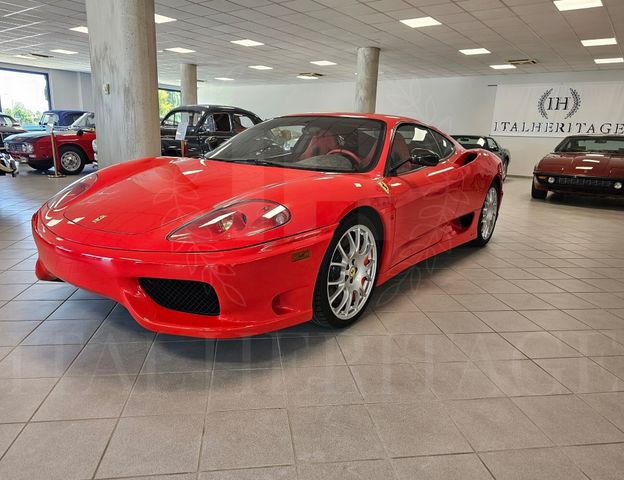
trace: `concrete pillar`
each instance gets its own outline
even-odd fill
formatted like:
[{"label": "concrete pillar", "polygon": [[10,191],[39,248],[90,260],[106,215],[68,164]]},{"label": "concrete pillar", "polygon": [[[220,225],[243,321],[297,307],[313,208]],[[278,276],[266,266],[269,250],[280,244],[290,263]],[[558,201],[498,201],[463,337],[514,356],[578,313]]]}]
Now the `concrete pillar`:
[{"label": "concrete pillar", "polygon": [[160,138],[155,24],[154,19],[154,0],[86,0],[87,21],[89,36],[92,79],[97,128],[98,160],[102,167],[140,157],[161,155]]},{"label": "concrete pillar", "polygon": [[357,71],[356,88],[355,111],[365,113],[374,113],[376,106],[377,87],[378,77],[380,48],[374,47],[360,47],[357,52]]},{"label": "concrete pillar", "polygon": [[197,75],[197,65],[193,64],[181,64],[181,101],[182,105],[193,105],[197,104],[198,100]]}]

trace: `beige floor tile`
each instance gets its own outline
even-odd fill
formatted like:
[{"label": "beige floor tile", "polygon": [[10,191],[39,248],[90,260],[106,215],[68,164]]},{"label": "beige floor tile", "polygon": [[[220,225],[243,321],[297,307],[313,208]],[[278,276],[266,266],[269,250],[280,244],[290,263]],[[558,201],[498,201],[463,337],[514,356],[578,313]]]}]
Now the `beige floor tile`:
[{"label": "beige floor tile", "polygon": [[417,293],[412,296],[411,299],[418,308],[424,312],[438,312],[461,311],[465,311],[468,309],[449,295],[427,294],[423,294]]},{"label": "beige floor tile", "polygon": [[430,377],[422,367],[408,364],[386,364],[382,365],[357,365],[350,367],[358,388],[367,403],[390,402],[408,402],[426,399],[432,399],[433,395],[429,387],[429,381]]},{"label": "beige floor tile", "polygon": [[[429,312],[428,315],[435,324],[445,333],[463,333],[486,332],[490,332],[493,330],[489,327],[474,314],[470,312]],[[422,332],[426,334],[430,332]]]},{"label": "beige floor tile", "polygon": [[284,374],[288,405],[297,406],[330,405],[355,404],[363,403],[363,399],[347,366],[319,366],[315,367],[285,368]]},{"label": "beige floor tile", "polygon": [[478,368],[473,364],[469,362],[449,362],[432,364],[422,367],[424,369],[427,383],[438,398],[443,400],[497,397],[504,396],[503,392]]},{"label": "beige floor tile", "polygon": [[421,312],[380,312],[377,315],[386,330],[392,334],[434,334],[441,333],[440,329],[432,322],[430,318],[432,314],[428,316]]},{"label": "beige floor tile", "polygon": [[448,408],[453,419],[473,447],[478,451],[527,448],[550,446],[552,443],[511,400],[505,398],[465,400],[448,402]]},{"label": "beige floor tile", "polygon": [[585,355],[590,356],[599,356],[624,355],[624,346],[611,338],[599,332],[593,331],[560,331],[552,334]]},{"label": "beige floor tile", "polygon": [[532,294],[526,293],[521,294],[497,294],[494,296],[514,310],[541,310],[554,309],[556,308],[543,300]]},{"label": "beige floor tile", "polygon": [[593,480],[613,480],[621,478],[624,467],[624,444],[611,445],[579,446],[565,448],[564,451],[573,462]]},{"label": "beige floor tile", "polygon": [[459,454],[455,455],[429,456],[411,458],[405,458],[395,459],[393,462],[399,480],[491,480],[493,478],[475,454]]},{"label": "beige floor tile", "polygon": [[400,348],[403,358],[411,362],[428,362],[426,363],[465,361],[469,359],[466,356],[449,338],[444,335],[404,335],[392,337]]},{"label": "beige floor tile", "polygon": [[521,314],[542,328],[549,331],[560,330],[576,330],[591,329],[591,327],[585,324],[568,314],[560,310],[530,310],[526,311],[520,311]]},{"label": "beige floor tile", "polygon": [[593,310],[571,310],[565,312],[594,329],[624,329],[624,318],[621,318],[614,314],[606,310],[591,309]]},{"label": "beige floor tile", "polygon": [[516,333],[503,333],[502,336],[524,354],[530,358],[576,357],[581,355],[579,352],[547,332],[538,332]]},{"label": "beige floor tile", "polygon": [[496,332],[530,331],[541,331],[540,327],[519,313],[511,310],[505,311],[474,312],[475,314]]},{"label": "beige floor tile", "polygon": [[551,395],[569,393],[569,390],[562,385],[550,375],[530,360],[500,360],[502,361],[484,362],[478,362],[478,366],[506,395],[512,396]]},{"label": "beige floor tile", "polygon": [[27,425],[0,462],[0,478],[15,480],[66,480],[92,477],[115,425],[115,420],[97,420],[33,423]]},{"label": "beige floor tile", "polygon": [[[349,365],[366,364],[399,363],[405,363],[407,359],[405,354],[391,336],[339,336],[338,342],[346,361]],[[400,336],[399,340],[408,336]]]},{"label": "beige floor tile", "polygon": [[[369,460],[367,461],[344,462],[324,464],[304,464],[299,466],[297,480],[396,480],[392,465],[387,460]],[[291,476],[283,480],[290,480],[296,477]],[[272,480],[276,477],[267,477],[267,480]],[[252,479],[250,476],[249,480],[257,480],[256,476]],[[241,477],[241,480],[246,480],[246,477]]]},{"label": "beige floor tile", "polygon": [[[209,472],[201,472],[197,478],[199,480],[290,480],[298,477],[294,466],[287,466],[285,467],[270,467],[256,468],[237,470],[228,470]],[[178,480],[178,477],[159,477],[136,479],[139,480]],[[195,474],[189,475],[188,480],[195,480]],[[187,480],[186,478],[180,478],[179,480]]]},{"label": "beige floor tile", "polygon": [[555,396],[531,397],[514,398],[513,400],[532,421],[557,445],[571,445],[616,442],[624,441],[624,434],[579,398],[572,395],[559,395]]},{"label": "beige floor tile", "polygon": [[491,360],[514,359],[521,359],[526,357],[520,351],[515,348],[497,333],[477,333],[473,334],[453,334],[448,337],[472,360]]},{"label": "beige floor tile", "polygon": [[436,401],[422,401],[415,404],[398,404],[370,405],[368,408],[388,454],[392,457],[472,452],[472,449],[447,414],[443,405]]},{"label": "beige floor tile", "polygon": [[579,395],[582,399],[621,430],[624,430],[624,392],[613,392],[611,393],[598,393]]},{"label": "beige floor tile", "polygon": [[258,408],[278,408],[286,406],[286,390],[282,369],[251,369],[249,370],[222,370],[214,371],[210,388],[208,409],[212,411],[233,410],[244,410]]},{"label": "beige floor tile", "polygon": [[560,359],[546,359],[536,360],[537,363],[559,381],[573,392],[579,393],[602,392],[624,390],[624,382],[588,358],[562,358]]},{"label": "beige floor tile", "polygon": [[479,455],[497,480],[586,480],[585,476],[566,455],[556,448],[548,448],[546,449],[533,449],[483,453]]}]

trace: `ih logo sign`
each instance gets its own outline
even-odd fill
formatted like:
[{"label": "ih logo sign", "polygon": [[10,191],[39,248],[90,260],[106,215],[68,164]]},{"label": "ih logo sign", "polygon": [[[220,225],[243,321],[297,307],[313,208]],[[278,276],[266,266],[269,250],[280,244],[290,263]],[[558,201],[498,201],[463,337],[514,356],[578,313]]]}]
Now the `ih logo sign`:
[{"label": "ih logo sign", "polygon": [[568,119],[577,113],[581,105],[581,97],[577,90],[572,88],[569,89],[570,95],[568,96],[553,96],[552,94],[554,89],[552,88],[544,93],[538,100],[538,110],[541,116],[546,119],[549,118],[548,113],[554,111],[560,111],[567,112],[565,118]]}]

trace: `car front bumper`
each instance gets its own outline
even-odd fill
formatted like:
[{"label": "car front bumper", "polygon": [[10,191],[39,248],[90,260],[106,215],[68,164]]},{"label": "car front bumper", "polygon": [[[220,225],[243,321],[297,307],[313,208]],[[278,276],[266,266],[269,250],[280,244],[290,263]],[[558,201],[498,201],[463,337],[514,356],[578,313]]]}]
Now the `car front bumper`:
[{"label": "car front bumper", "polygon": [[[620,179],[584,176],[579,176],[555,174],[536,172],[533,177],[533,183],[535,188],[539,190],[550,191],[558,193],[567,193],[585,195],[590,195],[612,197],[624,197],[624,178]],[[619,184],[620,188],[615,187]]]},{"label": "car front bumper", "polygon": [[[152,331],[176,335],[210,338],[228,338],[254,335],[280,329],[310,320],[312,316],[312,298],[319,269],[335,228],[330,226],[260,245],[236,250],[204,253],[184,253],[125,251],[88,246],[57,237],[51,230],[43,225],[37,212],[32,221],[33,233],[39,254],[36,269],[37,277],[46,280],[59,279],[115,300],[127,308],[138,323]],[[215,290],[219,304],[219,315],[204,315],[175,310],[162,306],[143,289],[139,278],[181,280],[207,283]]]}]

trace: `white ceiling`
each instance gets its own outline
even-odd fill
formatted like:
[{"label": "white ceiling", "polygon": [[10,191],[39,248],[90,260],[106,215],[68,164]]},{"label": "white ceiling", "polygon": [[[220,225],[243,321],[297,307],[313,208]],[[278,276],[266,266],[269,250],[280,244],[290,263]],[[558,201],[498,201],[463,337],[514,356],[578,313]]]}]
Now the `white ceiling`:
[{"label": "white ceiling", "polygon": [[[355,70],[355,51],[358,46],[378,46],[382,48],[381,70],[386,78],[532,73],[622,69],[623,65],[595,65],[593,58],[622,57],[622,45],[583,48],[579,40],[616,36],[619,42],[624,42],[624,0],[603,0],[604,7],[564,12],[558,11],[551,0],[193,0],[156,0],[156,13],[175,18],[176,22],[157,25],[158,48],[183,47],[197,51],[191,54],[158,53],[159,78],[162,83],[179,84],[179,63],[198,63],[200,80],[215,82],[214,77],[230,77],[245,83],[296,83],[295,74],[312,71],[322,73],[330,80],[353,80]],[[73,27],[86,24],[85,0],[0,0],[0,62],[81,71],[89,71],[88,35],[68,30]],[[536,58],[539,64],[506,71],[494,71],[488,66],[518,58]],[[401,24],[398,20],[431,15],[443,25],[414,29]],[[491,51],[490,55],[465,56],[457,50],[484,47]],[[32,52],[53,55],[51,59],[25,60],[14,56]],[[265,46],[243,47],[229,42],[247,38],[262,42]],[[336,61],[337,66],[321,67],[308,63],[317,60]],[[80,52],[74,56],[49,52],[58,48]],[[272,66],[274,70],[258,71],[247,68],[258,64]]]}]

